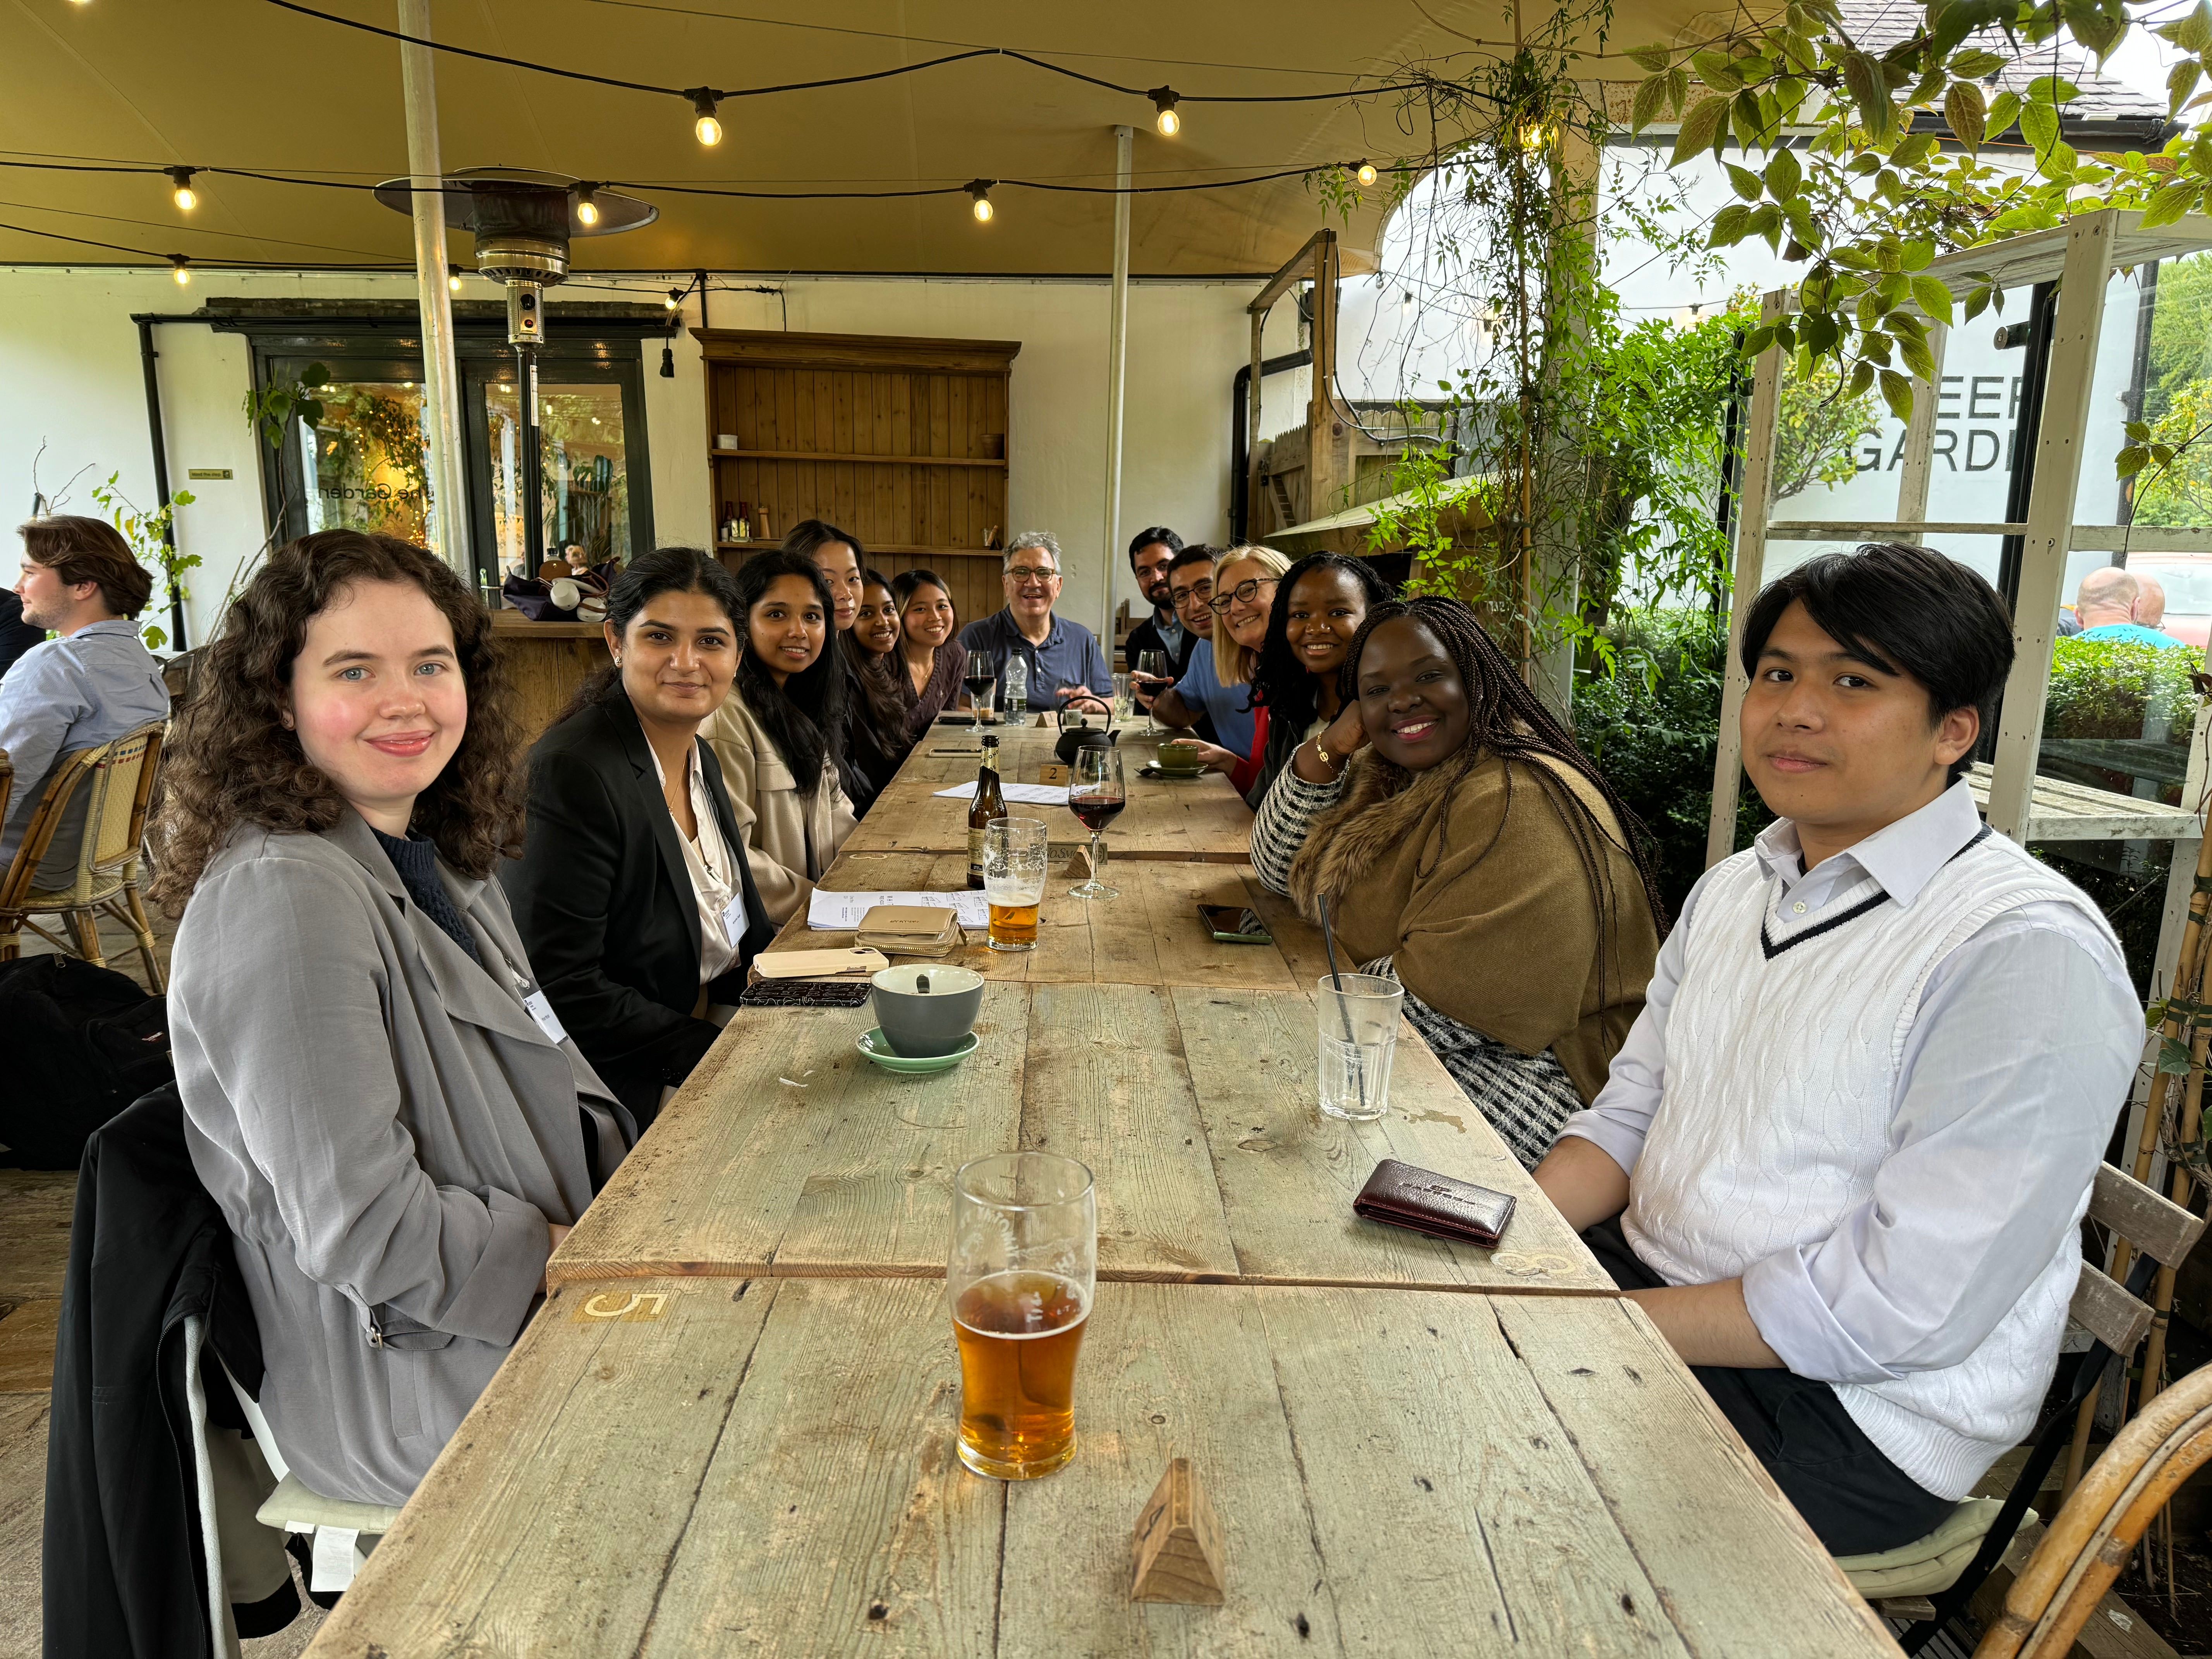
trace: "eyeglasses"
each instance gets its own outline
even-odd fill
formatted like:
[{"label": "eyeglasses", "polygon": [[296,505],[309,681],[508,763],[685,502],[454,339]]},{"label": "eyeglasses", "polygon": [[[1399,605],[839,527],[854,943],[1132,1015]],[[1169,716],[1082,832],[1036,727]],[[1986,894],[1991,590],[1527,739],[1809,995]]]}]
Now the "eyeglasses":
[{"label": "eyeglasses", "polygon": [[1248,579],[1233,588],[1215,596],[1209,602],[1209,608],[1217,614],[1224,613],[1234,603],[1251,604],[1256,599],[1262,587],[1273,588],[1279,585],[1280,578]]},{"label": "eyeglasses", "polygon": [[1056,568],[1024,566],[1008,567],[1004,574],[1019,583],[1031,581],[1048,581],[1058,580],[1060,574]]}]

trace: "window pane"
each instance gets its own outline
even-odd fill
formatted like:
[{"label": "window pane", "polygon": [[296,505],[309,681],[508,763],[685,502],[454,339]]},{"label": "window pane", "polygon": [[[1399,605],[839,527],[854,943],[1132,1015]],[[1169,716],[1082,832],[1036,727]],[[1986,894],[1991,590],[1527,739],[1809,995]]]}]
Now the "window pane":
[{"label": "window pane", "polygon": [[318,389],[324,415],[313,428],[297,428],[305,476],[313,482],[306,493],[305,511],[308,532],[344,528],[392,535],[434,549],[436,529],[428,469],[428,442],[423,392],[413,382],[344,381]]},{"label": "window pane", "polygon": [[[547,557],[573,548],[582,561],[593,565],[632,556],[622,389],[612,384],[540,385],[541,526]],[[514,381],[488,384],[484,390],[492,493],[492,514],[496,557],[502,574],[521,571],[525,552],[518,396]]]}]

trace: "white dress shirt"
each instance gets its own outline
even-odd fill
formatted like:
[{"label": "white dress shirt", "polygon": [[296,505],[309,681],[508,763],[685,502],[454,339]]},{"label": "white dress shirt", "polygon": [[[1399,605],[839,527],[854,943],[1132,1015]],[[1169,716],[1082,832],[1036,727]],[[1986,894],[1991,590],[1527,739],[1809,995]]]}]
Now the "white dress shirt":
[{"label": "white dress shirt", "polygon": [[[1762,1338],[1793,1373],[1832,1382],[1871,1384],[1957,1363],[1997,1325],[2034,1269],[2050,1259],[2112,1130],[2111,1112],[2082,1105],[2122,1100],[2142,1048],[2142,1010],[2122,958],[2089,920],[2063,903],[2033,902],[1998,916],[1942,958],[1925,981],[1897,1073],[1890,1150],[1869,1198],[1825,1238],[1757,1261],[1742,1273],[1746,1306]],[[1794,823],[1778,820],[1754,843],[1761,872],[1782,884],[1781,914],[1807,920],[1868,878],[1905,903],[1981,829],[1971,793],[1962,781],[1923,808],[1806,872]],[[1594,1141],[1633,1177],[1647,1133],[1666,1093],[1665,1032],[1684,965],[1684,941],[1707,880],[1702,878],[1656,962],[1644,1008],[1613,1060],[1605,1089],[1561,1133]]]},{"label": "white dress shirt", "polygon": [[[737,959],[746,921],[739,915],[733,930],[725,926],[728,907],[743,894],[743,879],[720,830],[699,763],[695,742],[685,748],[689,795],[696,827],[696,836],[683,836],[680,823],[676,825],[697,909],[700,934],[700,985],[705,986],[725,973]],[[665,770],[656,752],[653,765],[665,793]]]}]

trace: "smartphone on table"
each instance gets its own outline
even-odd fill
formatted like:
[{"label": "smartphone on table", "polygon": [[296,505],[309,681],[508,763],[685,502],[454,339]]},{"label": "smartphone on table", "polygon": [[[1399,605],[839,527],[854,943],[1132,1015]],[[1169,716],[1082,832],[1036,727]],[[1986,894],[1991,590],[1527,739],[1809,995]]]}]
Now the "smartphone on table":
[{"label": "smartphone on table", "polygon": [[1250,908],[1201,904],[1198,908],[1200,917],[1216,941],[1262,945],[1273,942],[1261,917]]}]

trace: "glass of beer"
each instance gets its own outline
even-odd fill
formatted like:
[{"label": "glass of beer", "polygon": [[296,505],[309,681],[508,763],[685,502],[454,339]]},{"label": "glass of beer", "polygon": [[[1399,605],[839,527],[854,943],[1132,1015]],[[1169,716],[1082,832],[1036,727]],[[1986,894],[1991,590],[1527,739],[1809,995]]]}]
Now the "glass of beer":
[{"label": "glass of beer", "polygon": [[994,1154],[964,1164],[956,1174],[947,1284],[963,1376],[958,1455],[970,1471],[1001,1480],[1025,1480],[1053,1473],[1070,1461],[1076,1445],[1073,1393],[1077,1360],[1095,1291],[1096,1216],[1092,1174],[1078,1161],[1043,1152]]},{"label": "glass of beer", "polygon": [[1008,817],[992,820],[984,830],[984,885],[988,908],[988,946],[1002,951],[1025,951],[1036,948],[1039,915],[1047,875],[1048,826],[1042,819]]}]

